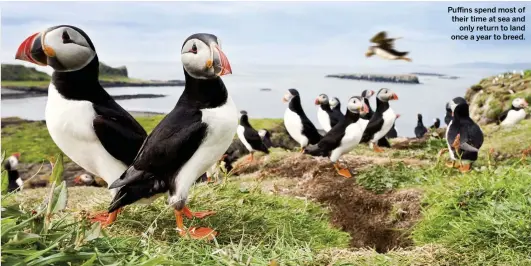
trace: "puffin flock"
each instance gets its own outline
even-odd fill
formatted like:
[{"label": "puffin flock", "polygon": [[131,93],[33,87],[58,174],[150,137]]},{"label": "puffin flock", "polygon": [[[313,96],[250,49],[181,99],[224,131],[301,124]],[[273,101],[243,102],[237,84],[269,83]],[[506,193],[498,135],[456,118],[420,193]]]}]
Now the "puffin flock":
[{"label": "puffin flock", "polygon": [[[221,77],[232,73],[231,66],[216,35],[205,33],[193,34],[184,40],[180,52],[186,86],[175,106],[148,135],[142,127],[132,116],[113,100],[98,81],[99,62],[95,47],[87,34],[79,28],[68,25],[58,25],[32,35],[23,41],[16,54],[16,59],[54,68],[49,88],[45,114],[48,131],[55,144],[74,162],[92,174],[79,175],[74,182],[80,184],[94,185],[93,175],[105,179],[112,198],[107,212],[93,214],[92,222],[100,221],[106,227],[114,222],[122,208],[133,203],[148,203],[165,194],[169,195],[167,203],[173,208],[178,231],[181,236],[187,235],[195,239],[212,239],[219,233],[209,228],[185,227],[184,218],[202,218],[213,215],[214,211],[191,211],[187,206],[189,190],[198,179],[209,180],[220,162],[225,162],[228,171],[239,152],[231,145],[236,134],[250,154],[249,161],[253,161],[255,152],[268,153],[272,145],[270,132],[265,129],[256,130],[250,124],[247,112],[236,107]],[[282,99],[287,105],[284,115],[284,125],[291,138],[300,144],[300,153],[329,158],[339,175],[348,178],[352,176],[348,169],[339,165],[339,157],[353,150],[359,143],[367,143],[377,152],[383,152],[382,147],[391,147],[387,139],[396,137],[395,122],[399,116],[391,107],[390,102],[398,100],[398,95],[389,88],[381,88],[377,93],[367,90],[346,100],[346,112],[342,114],[340,99],[322,94],[315,99],[318,122],[325,132],[322,136],[301,107],[302,97],[297,89],[288,89]],[[460,96],[449,101],[446,107],[446,138],[448,147],[439,153],[449,151],[451,160],[446,164],[463,172],[470,171],[471,165],[476,159],[483,142],[483,134],[479,126],[470,118],[468,103]],[[378,45],[370,47],[365,56],[377,55],[385,59],[411,61],[405,52],[394,51],[392,39],[387,37],[385,32],[380,32],[370,40]],[[511,109],[503,112],[498,122],[502,125],[513,125],[524,119],[527,103],[522,99],[515,99]],[[6,161],[5,167],[9,175],[9,190],[13,191],[23,183],[16,171],[20,154],[15,154]],[[420,138],[428,131],[419,113],[415,135]],[[368,99],[376,95],[376,108],[372,110]],[[439,128],[440,122],[437,118],[432,128]]]}]

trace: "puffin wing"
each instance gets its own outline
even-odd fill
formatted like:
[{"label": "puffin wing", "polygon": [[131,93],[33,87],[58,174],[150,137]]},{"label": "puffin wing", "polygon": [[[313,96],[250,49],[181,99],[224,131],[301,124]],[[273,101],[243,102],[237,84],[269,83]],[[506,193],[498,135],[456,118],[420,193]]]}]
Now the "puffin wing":
[{"label": "puffin wing", "polygon": [[340,122],[344,120],[345,119],[344,115],[340,112],[336,112],[332,111],[330,113],[330,120],[331,126],[332,128]]},{"label": "puffin wing", "polygon": [[252,147],[252,148],[266,153],[270,153],[269,152],[262,139],[254,128],[250,127],[245,127],[244,132],[244,136],[247,141]]},{"label": "puffin wing", "polygon": [[370,39],[370,42],[380,44],[387,39],[387,36],[385,31],[382,31],[378,33]]},{"label": "puffin wing", "polygon": [[466,151],[473,152],[478,152],[483,143],[484,139],[483,134],[479,126],[471,121],[471,123],[467,126],[462,126],[460,129],[460,148]]},{"label": "puffin wing", "polygon": [[371,118],[363,134],[362,141],[362,142],[366,142],[370,140],[376,132],[378,132],[382,127],[384,123],[384,120],[382,114],[375,112]]},{"label": "puffin wing", "polygon": [[505,120],[508,114],[511,109],[507,110],[501,113],[498,117],[497,124],[498,124],[504,120]]},{"label": "puffin wing", "polygon": [[302,118],[301,116],[301,121],[303,125],[303,134],[308,137],[310,145],[311,144],[315,144],[319,142],[322,138],[322,136],[317,130],[313,123],[306,117]]},{"label": "puffin wing", "polygon": [[309,146],[304,152],[311,155],[316,156],[329,156],[331,151],[338,147],[340,145],[341,141],[345,134],[346,123],[342,122],[333,127],[317,144],[318,145]]},{"label": "puffin wing", "polygon": [[100,105],[94,104],[93,107],[97,115],[93,120],[93,127],[99,140],[107,152],[108,152],[115,158],[127,165],[130,165],[133,161],[147,136],[146,132],[140,124],[128,113],[120,107],[120,109],[116,109]]}]

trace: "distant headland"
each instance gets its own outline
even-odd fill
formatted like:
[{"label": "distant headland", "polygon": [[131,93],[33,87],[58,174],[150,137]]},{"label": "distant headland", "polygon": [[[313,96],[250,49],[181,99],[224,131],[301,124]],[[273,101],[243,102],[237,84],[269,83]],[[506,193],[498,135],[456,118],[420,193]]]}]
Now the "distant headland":
[{"label": "distant headland", "polygon": [[406,84],[420,84],[419,80],[417,75],[411,74],[394,75],[380,74],[359,74],[353,73],[355,74],[333,74],[327,75],[324,77],[331,78],[347,79],[354,80],[361,80],[373,82],[401,83]]}]

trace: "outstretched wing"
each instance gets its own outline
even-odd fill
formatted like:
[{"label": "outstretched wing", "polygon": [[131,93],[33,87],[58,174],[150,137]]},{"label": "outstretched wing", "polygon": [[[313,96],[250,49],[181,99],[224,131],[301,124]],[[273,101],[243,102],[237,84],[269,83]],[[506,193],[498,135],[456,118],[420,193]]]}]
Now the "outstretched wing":
[{"label": "outstretched wing", "polygon": [[370,42],[378,44],[381,44],[381,42],[386,40],[387,39],[387,35],[385,31],[382,31],[378,33],[370,39]]}]

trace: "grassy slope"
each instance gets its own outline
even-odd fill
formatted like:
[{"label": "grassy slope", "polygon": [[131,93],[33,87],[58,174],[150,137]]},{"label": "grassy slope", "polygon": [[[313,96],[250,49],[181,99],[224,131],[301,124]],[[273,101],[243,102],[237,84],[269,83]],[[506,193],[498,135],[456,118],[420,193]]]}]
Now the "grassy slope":
[{"label": "grassy slope", "polygon": [[[173,262],[236,265],[266,265],[273,259],[280,261],[282,265],[411,265],[531,265],[531,158],[519,162],[519,154],[522,149],[531,146],[531,121],[527,120],[513,129],[496,130],[493,126],[484,127],[486,139],[475,171],[465,174],[444,167],[435,157],[437,150],[445,144],[438,140],[431,141],[427,146],[413,150],[389,151],[383,154],[376,154],[361,145],[354,153],[366,156],[378,156],[382,158],[406,158],[427,159],[431,164],[418,167],[400,163],[389,166],[373,166],[358,174],[357,182],[370,190],[381,193],[390,189],[413,188],[424,190],[423,219],[413,228],[412,237],[416,245],[410,249],[393,251],[386,254],[379,254],[369,250],[356,250],[344,249],[348,242],[347,235],[328,226],[328,216],[324,210],[314,203],[290,197],[265,193],[238,179],[233,179],[226,184],[198,186],[193,191],[190,202],[193,209],[210,208],[218,211],[218,215],[199,221],[184,221],[189,225],[214,227],[221,232],[216,244],[179,239],[175,234],[171,211],[167,210],[163,199],[159,199],[152,207],[133,206],[126,208],[118,223],[108,230],[110,237],[98,241],[108,241],[120,252],[146,251],[145,256],[164,256]],[[2,147],[37,146],[27,135],[47,139],[46,129],[32,125],[22,131],[20,138],[6,137],[4,132],[10,128],[3,130]],[[68,203],[86,209],[94,209],[94,201],[86,202],[90,188],[74,188]],[[44,190],[35,190],[20,200],[26,201],[23,206],[31,206],[41,201],[44,194]],[[491,147],[497,152],[513,155],[512,159],[495,162],[488,160],[487,152]],[[157,123],[160,117],[138,118],[149,132]],[[280,120],[260,120],[252,122],[254,126],[268,128]],[[100,198],[95,209],[104,209],[108,199],[96,190]],[[45,154],[46,140],[41,140],[35,152]],[[274,152],[272,158],[285,156],[286,152]],[[26,154],[23,158],[27,160],[32,155]],[[125,246],[128,241],[135,244]]]}]

